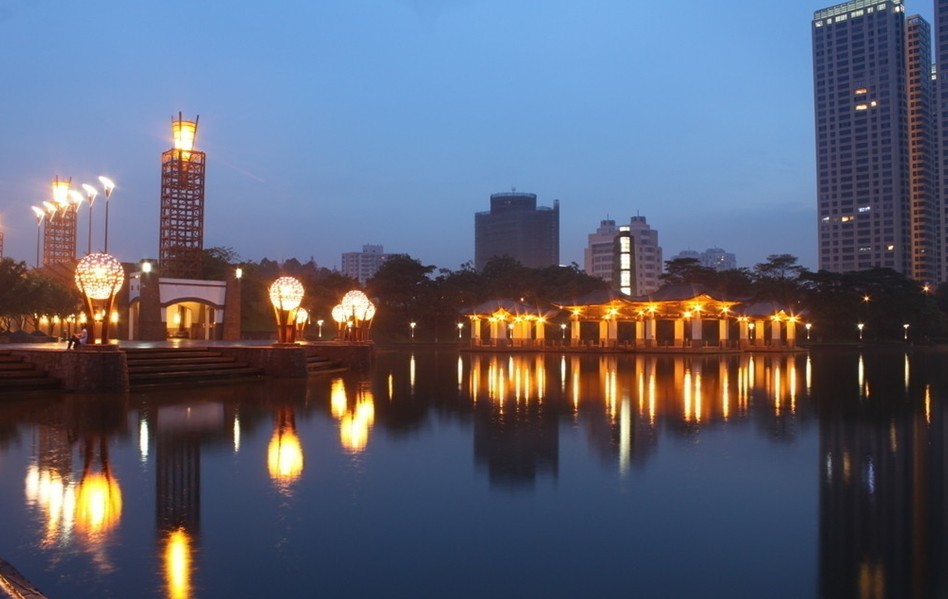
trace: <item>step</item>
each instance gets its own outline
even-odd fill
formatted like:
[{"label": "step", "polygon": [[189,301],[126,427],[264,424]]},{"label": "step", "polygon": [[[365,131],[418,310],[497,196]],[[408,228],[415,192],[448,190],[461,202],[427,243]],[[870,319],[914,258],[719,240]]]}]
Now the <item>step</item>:
[{"label": "step", "polygon": [[254,378],[262,376],[261,369],[246,366],[221,370],[179,371],[153,372],[130,375],[130,384],[134,386],[147,383],[172,382],[192,382],[196,381],[219,382],[238,377],[250,377]]},{"label": "step", "polygon": [[157,364],[141,366],[139,365],[128,365],[128,371],[130,376],[136,375],[142,373],[169,372],[185,372],[215,370],[226,370],[247,367],[247,365],[234,361],[216,361],[211,363],[206,363],[194,364],[184,363],[172,365],[166,364]]},{"label": "step", "polygon": [[205,364],[213,364],[231,362],[236,362],[234,358],[219,356],[206,356],[208,357],[190,358],[145,359],[127,360],[128,367],[147,367],[159,365],[169,366],[182,365],[194,365],[199,366]]}]

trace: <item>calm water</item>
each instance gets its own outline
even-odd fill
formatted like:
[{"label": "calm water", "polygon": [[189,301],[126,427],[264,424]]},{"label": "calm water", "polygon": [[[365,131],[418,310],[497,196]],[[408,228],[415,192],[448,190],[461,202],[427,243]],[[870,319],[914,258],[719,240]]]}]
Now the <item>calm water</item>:
[{"label": "calm water", "polygon": [[948,354],[925,349],[700,358],[380,352],[372,371],[299,381],[131,394],[117,398],[66,396],[0,399],[0,553],[50,597],[189,597],[302,596],[347,597],[944,597],[948,592],[948,501]]}]

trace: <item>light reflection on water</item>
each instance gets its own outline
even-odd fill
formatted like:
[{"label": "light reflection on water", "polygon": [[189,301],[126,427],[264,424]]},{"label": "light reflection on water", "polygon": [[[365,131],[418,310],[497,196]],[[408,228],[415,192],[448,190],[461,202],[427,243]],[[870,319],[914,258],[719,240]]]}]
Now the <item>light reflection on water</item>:
[{"label": "light reflection on water", "polygon": [[[242,596],[251,591],[295,595],[319,588],[328,595],[583,595],[609,592],[650,596],[763,596],[810,597],[935,595],[946,593],[948,449],[943,352],[837,353],[694,356],[381,352],[372,371],[298,381],[108,396],[53,396],[0,402],[0,509],[9,523],[0,539],[0,553],[50,596]],[[367,561],[378,565],[367,574],[355,568]]]}]

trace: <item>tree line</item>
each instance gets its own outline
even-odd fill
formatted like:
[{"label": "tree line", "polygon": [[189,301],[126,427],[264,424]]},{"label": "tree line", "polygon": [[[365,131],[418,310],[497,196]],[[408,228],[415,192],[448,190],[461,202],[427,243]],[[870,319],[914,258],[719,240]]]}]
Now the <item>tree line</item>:
[{"label": "tree line", "polygon": [[[776,253],[753,267],[720,271],[703,266],[693,258],[667,260],[661,285],[696,284],[718,298],[747,302],[774,301],[812,327],[813,339],[830,342],[854,340],[861,322],[865,340],[883,341],[909,339],[916,341],[944,338],[948,333],[948,284],[935,289],[884,268],[846,273],[812,272],[798,264],[796,256]],[[405,254],[389,257],[363,289],[378,306],[371,337],[384,341],[406,340],[414,333],[416,340],[445,341],[456,339],[458,322],[467,325],[462,310],[493,299],[512,299],[539,306],[572,301],[590,292],[608,288],[606,281],[587,275],[577,264],[531,269],[506,256],[494,258],[479,272],[468,262],[455,271],[428,265]],[[310,312],[312,321],[323,320],[324,339],[335,335],[330,312],[348,290],[360,288],[358,282],[333,270],[296,259],[244,261],[231,248],[211,248],[204,251],[204,279],[227,280],[238,266],[242,269],[242,330],[265,335],[276,330],[268,292],[269,284],[281,275],[298,277],[306,290],[303,306]],[[76,288],[27,267],[25,263],[7,258],[0,260],[0,328],[9,330],[37,328],[41,315],[65,317],[81,310],[81,299]],[[316,327],[310,327],[308,337],[316,336]]]}]

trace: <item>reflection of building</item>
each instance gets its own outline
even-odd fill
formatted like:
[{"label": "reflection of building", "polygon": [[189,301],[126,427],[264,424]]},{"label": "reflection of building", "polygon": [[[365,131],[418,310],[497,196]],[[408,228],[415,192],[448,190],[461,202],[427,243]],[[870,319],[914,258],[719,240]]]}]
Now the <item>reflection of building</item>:
[{"label": "reflection of building", "polygon": [[[946,442],[948,435],[945,403],[932,400],[931,388],[915,389],[908,378],[908,359],[904,382],[892,376],[891,362],[877,365],[850,354],[828,363],[818,386],[834,401],[825,403],[820,418],[819,487],[820,495],[820,581],[822,597],[941,597],[948,593],[946,532]],[[876,401],[865,402],[864,389],[874,389]]]},{"label": "reflection of building", "polygon": [[513,356],[509,361],[492,357],[482,361],[474,355],[471,370],[472,384],[471,395],[477,397],[483,395],[484,399],[477,402],[474,420],[474,451],[476,462],[487,467],[491,484],[514,487],[533,484],[538,474],[549,474],[556,478],[558,471],[559,431],[556,412],[546,402],[546,369],[543,356]]},{"label": "reflection of building", "polygon": [[358,280],[359,284],[364,286],[368,280],[375,276],[381,266],[392,255],[383,253],[383,245],[363,245],[361,252],[347,252],[342,254],[342,273],[346,276],[353,279]]},{"label": "reflection of building", "polygon": [[475,268],[481,271],[491,258],[507,256],[530,268],[541,268],[559,265],[559,202],[555,200],[552,208],[538,207],[536,194],[511,191],[503,193],[492,194],[490,198],[490,211],[475,213]]}]

